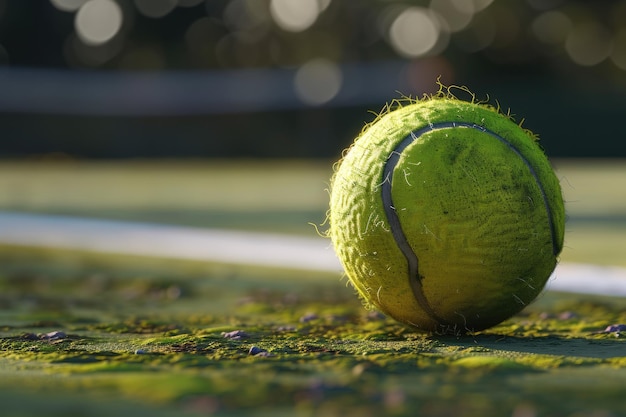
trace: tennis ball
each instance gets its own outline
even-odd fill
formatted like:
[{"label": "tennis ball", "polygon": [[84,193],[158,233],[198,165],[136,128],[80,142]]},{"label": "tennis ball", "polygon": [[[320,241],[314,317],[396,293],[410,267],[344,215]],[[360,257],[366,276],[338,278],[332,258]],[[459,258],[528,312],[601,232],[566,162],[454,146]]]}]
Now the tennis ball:
[{"label": "tennis ball", "polygon": [[563,245],[565,214],[559,182],[547,158],[537,143],[537,137],[489,105],[459,100],[449,93],[440,93],[434,96],[400,103],[365,128],[337,165],[331,183],[328,235],[351,283],[366,303],[399,321],[429,332],[461,334],[491,327],[519,312],[538,296],[554,269]]}]

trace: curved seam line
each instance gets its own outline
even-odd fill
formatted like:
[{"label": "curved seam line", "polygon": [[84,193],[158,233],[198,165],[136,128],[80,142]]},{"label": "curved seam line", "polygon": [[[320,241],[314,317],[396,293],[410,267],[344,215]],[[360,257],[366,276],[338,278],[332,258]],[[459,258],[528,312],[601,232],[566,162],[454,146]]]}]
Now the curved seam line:
[{"label": "curved seam line", "polygon": [[394,171],[404,150],[423,135],[432,131],[451,128],[471,128],[486,133],[504,144],[521,159],[529,170],[539,188],[548,216],[549,227],[552,239],[552,249],[555,256],[559,253],[554,222],[547,195],[540,181],[537,173],[531,164],[513,144],[498,134],[480,125],[466,122],[438,122],[410,132],[404,139],[397,144],[388,157],[383,170],[383,180],[381,190],[383,206],[394,240],[406,259],[408,264],[409,281],[416,300],[422,309],[433,319],[441,324],[448,323],[438,316],[431,307],[423,292],[422,285],[423,276],[419,272],[419,259],[411,247],[403,231],[392,197],[392,184]]}]

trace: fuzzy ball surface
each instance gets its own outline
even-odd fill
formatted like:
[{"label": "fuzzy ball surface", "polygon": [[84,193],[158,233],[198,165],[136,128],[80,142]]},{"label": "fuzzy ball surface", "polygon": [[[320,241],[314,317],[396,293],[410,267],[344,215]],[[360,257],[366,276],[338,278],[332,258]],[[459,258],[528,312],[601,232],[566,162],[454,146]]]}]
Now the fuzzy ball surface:
[{"label": "fuzzy ball surface", "polygon": [[366,303],[399,321],[429,332],[458,334],[477,331],[496,325],[520,311],[537,297],[554,269],[563,244],[565,213],[559,182],[547,158],[539,146],[535,136],[490,106],[445,97],[425,99],[399,106],[371,123],[356,140],[339,163],[332,180],[328,232],[340,260],[351,283]]}]

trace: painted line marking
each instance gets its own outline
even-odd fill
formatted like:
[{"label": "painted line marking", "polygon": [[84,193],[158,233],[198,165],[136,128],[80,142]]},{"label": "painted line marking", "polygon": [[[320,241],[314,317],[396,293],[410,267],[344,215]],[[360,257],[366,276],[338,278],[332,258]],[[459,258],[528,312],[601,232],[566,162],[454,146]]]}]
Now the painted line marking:
[{"label": "painted line marking", "polygon": [[[121,254],[194,260],[240,265],[247,265],[341,274],[343,269],[335,255],[330,240],[319,237],[308,237],[217,229],[204,229],[146,223],[94,219],[66,216],[31,214],[12,212],[0,212],[0,243],[31,247],[51,247],[81,250],[100,253]],[[616,296],[626,296],[626,268],[619,267],[569,263],[560,263],[550,279],[546,289],[566,292]]]}]

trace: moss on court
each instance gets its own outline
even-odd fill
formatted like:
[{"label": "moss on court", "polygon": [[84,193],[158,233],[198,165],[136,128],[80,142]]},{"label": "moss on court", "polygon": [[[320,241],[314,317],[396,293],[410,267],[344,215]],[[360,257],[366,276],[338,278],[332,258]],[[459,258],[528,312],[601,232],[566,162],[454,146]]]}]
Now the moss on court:
[{"label": "moss on court", "polygon": [[165,261],[153,265],[141,259],[102,259],[43,255],[4,247],[0,275],[0,398],[9,416],[44,414],[55,416],[81,410],[82,415],[271,415],[429,415],[433,416],[538,415],[571,416],[622,415],[626,410],[621,393],[626,382],[626,334],[602,331],[609,325],[626,323],[625,300],[548,293],[521,314],[491,330],[461,338],[425,336],[364,308],[343,281],[336,277]]},{"label": "moss on court", "polygon": [[[339,276],[212,265],[196,262],[87,254],[82,252],[0,246],[0,413],[3,417],[32,416],[238,416],[435,416],[614,417],[626,414],[623,389],[626,384],[626,332],[603,332],[609,325],[626,324],[626,299],[546,293],[522,313],[489,331],[461,338],[441,338],[420,334],[363,308],[354,293]],[[297,233],[316,233],[307,222],[322,223],[328,199],[325,189],[331,171],[329,162],[236,163],[213,161],[156,163],[128,162],[41,164],[17,162],[0,164],[0,209]],[[562,261],[625,265],[622,248],[626,199],[614,190],[622,188],[626,165],[620,162],[595,164],[557,161],[557,169],[565,192],[570,217]]]}]

